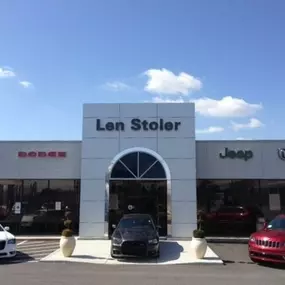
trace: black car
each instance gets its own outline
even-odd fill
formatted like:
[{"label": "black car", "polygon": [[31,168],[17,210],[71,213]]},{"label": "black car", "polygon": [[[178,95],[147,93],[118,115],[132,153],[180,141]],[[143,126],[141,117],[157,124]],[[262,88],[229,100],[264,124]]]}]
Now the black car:
[{"label": "black car", "polygon": [[151,216],[146,214],[129,214],[122,217],[119,223],[115,229],[111,237],[111,257],[115,258],[134,257],[153,257],[158,258],[160,254],[159,237],[157,229],[155,225]]}]

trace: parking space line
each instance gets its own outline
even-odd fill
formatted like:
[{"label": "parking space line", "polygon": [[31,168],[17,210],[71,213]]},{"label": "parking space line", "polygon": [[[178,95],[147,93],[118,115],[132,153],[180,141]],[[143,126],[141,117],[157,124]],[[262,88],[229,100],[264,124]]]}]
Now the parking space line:
[{"label": "parking space line", "polygon": [[[33,255],[38,253],[41,254],[43,252],[48,252],[57,250],[57,247],[55,250],[55,247],[47,247],[49,248],[44,247],[42,248],[29,249],[27,252],[29,255]],[[19,251],[22,252],[24,251]]]},{"label": "parking space line", "polygon": [[21,245],[27,242],[29,240],[25,240],[17,244],[17,246]]},{"label": "parking space line", "polygon": [[22,249],[28,250],[29,248],[33,249],[34,248],[46,248],[55,247],[59,247],[59,244],[57,243],[53,243],[39,244],[25,243],[27,244],[23,244],[17,247],[17,248]]}]

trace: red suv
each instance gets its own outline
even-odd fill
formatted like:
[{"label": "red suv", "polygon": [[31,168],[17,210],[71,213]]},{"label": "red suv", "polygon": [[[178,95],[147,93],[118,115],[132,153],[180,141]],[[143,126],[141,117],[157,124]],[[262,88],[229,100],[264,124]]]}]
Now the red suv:
[{"label": "red suv", "polygon": [[244,232],[248,235],[256,231],[256,224],[259,218],[264,216],[258,208],[254,207],[246,206],[223,206],[216,211],[211,213],[206,214],[206,227],[216,230],[220,233],[225,231],[236,232],[240,234]]},{"label": "red suv", "polygon": [[251,235],[250,239],[248,244],[249,256],[253,262],[264,262],[281,263],[285,263],[285,215],[279,215],[273,219],[270,223],[264,225],[263,229]]}]

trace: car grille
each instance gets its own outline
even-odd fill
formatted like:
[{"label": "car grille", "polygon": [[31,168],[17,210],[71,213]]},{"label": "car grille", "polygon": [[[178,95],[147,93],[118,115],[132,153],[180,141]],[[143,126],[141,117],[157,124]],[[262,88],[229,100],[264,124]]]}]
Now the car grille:
[{"label": "car grille", "polygon": [[3,250],[4,249],[6,245],[6,241],[0,241],[0,250]]},{"label": "car grille", "polygon": [[135,241],[126,241],[125,243],[124,241],[121,248],[122,254],[127,255],[135,255],[142,256],[146,255],[147,247],[145,242]]},{"label": "car grille", "polygon": [[280,242],[271,241],[269,240],[265,240],[257,239],[256,242],[256,244],[262,246],[272,248],[280,248]]}]

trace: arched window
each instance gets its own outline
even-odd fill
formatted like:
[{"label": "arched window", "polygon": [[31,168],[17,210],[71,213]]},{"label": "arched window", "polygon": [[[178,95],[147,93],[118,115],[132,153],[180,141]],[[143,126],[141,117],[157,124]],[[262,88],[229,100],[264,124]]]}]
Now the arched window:
[{"label": "arched window", "polygon": [[123,179],[138,179],[145,180],[166,179],[166,174],[164,169],[161,163],[153,156],[147,153],[143,152],[134,152],[127,154],[117,161],[112,170],[110,178],[114,180]]}]

